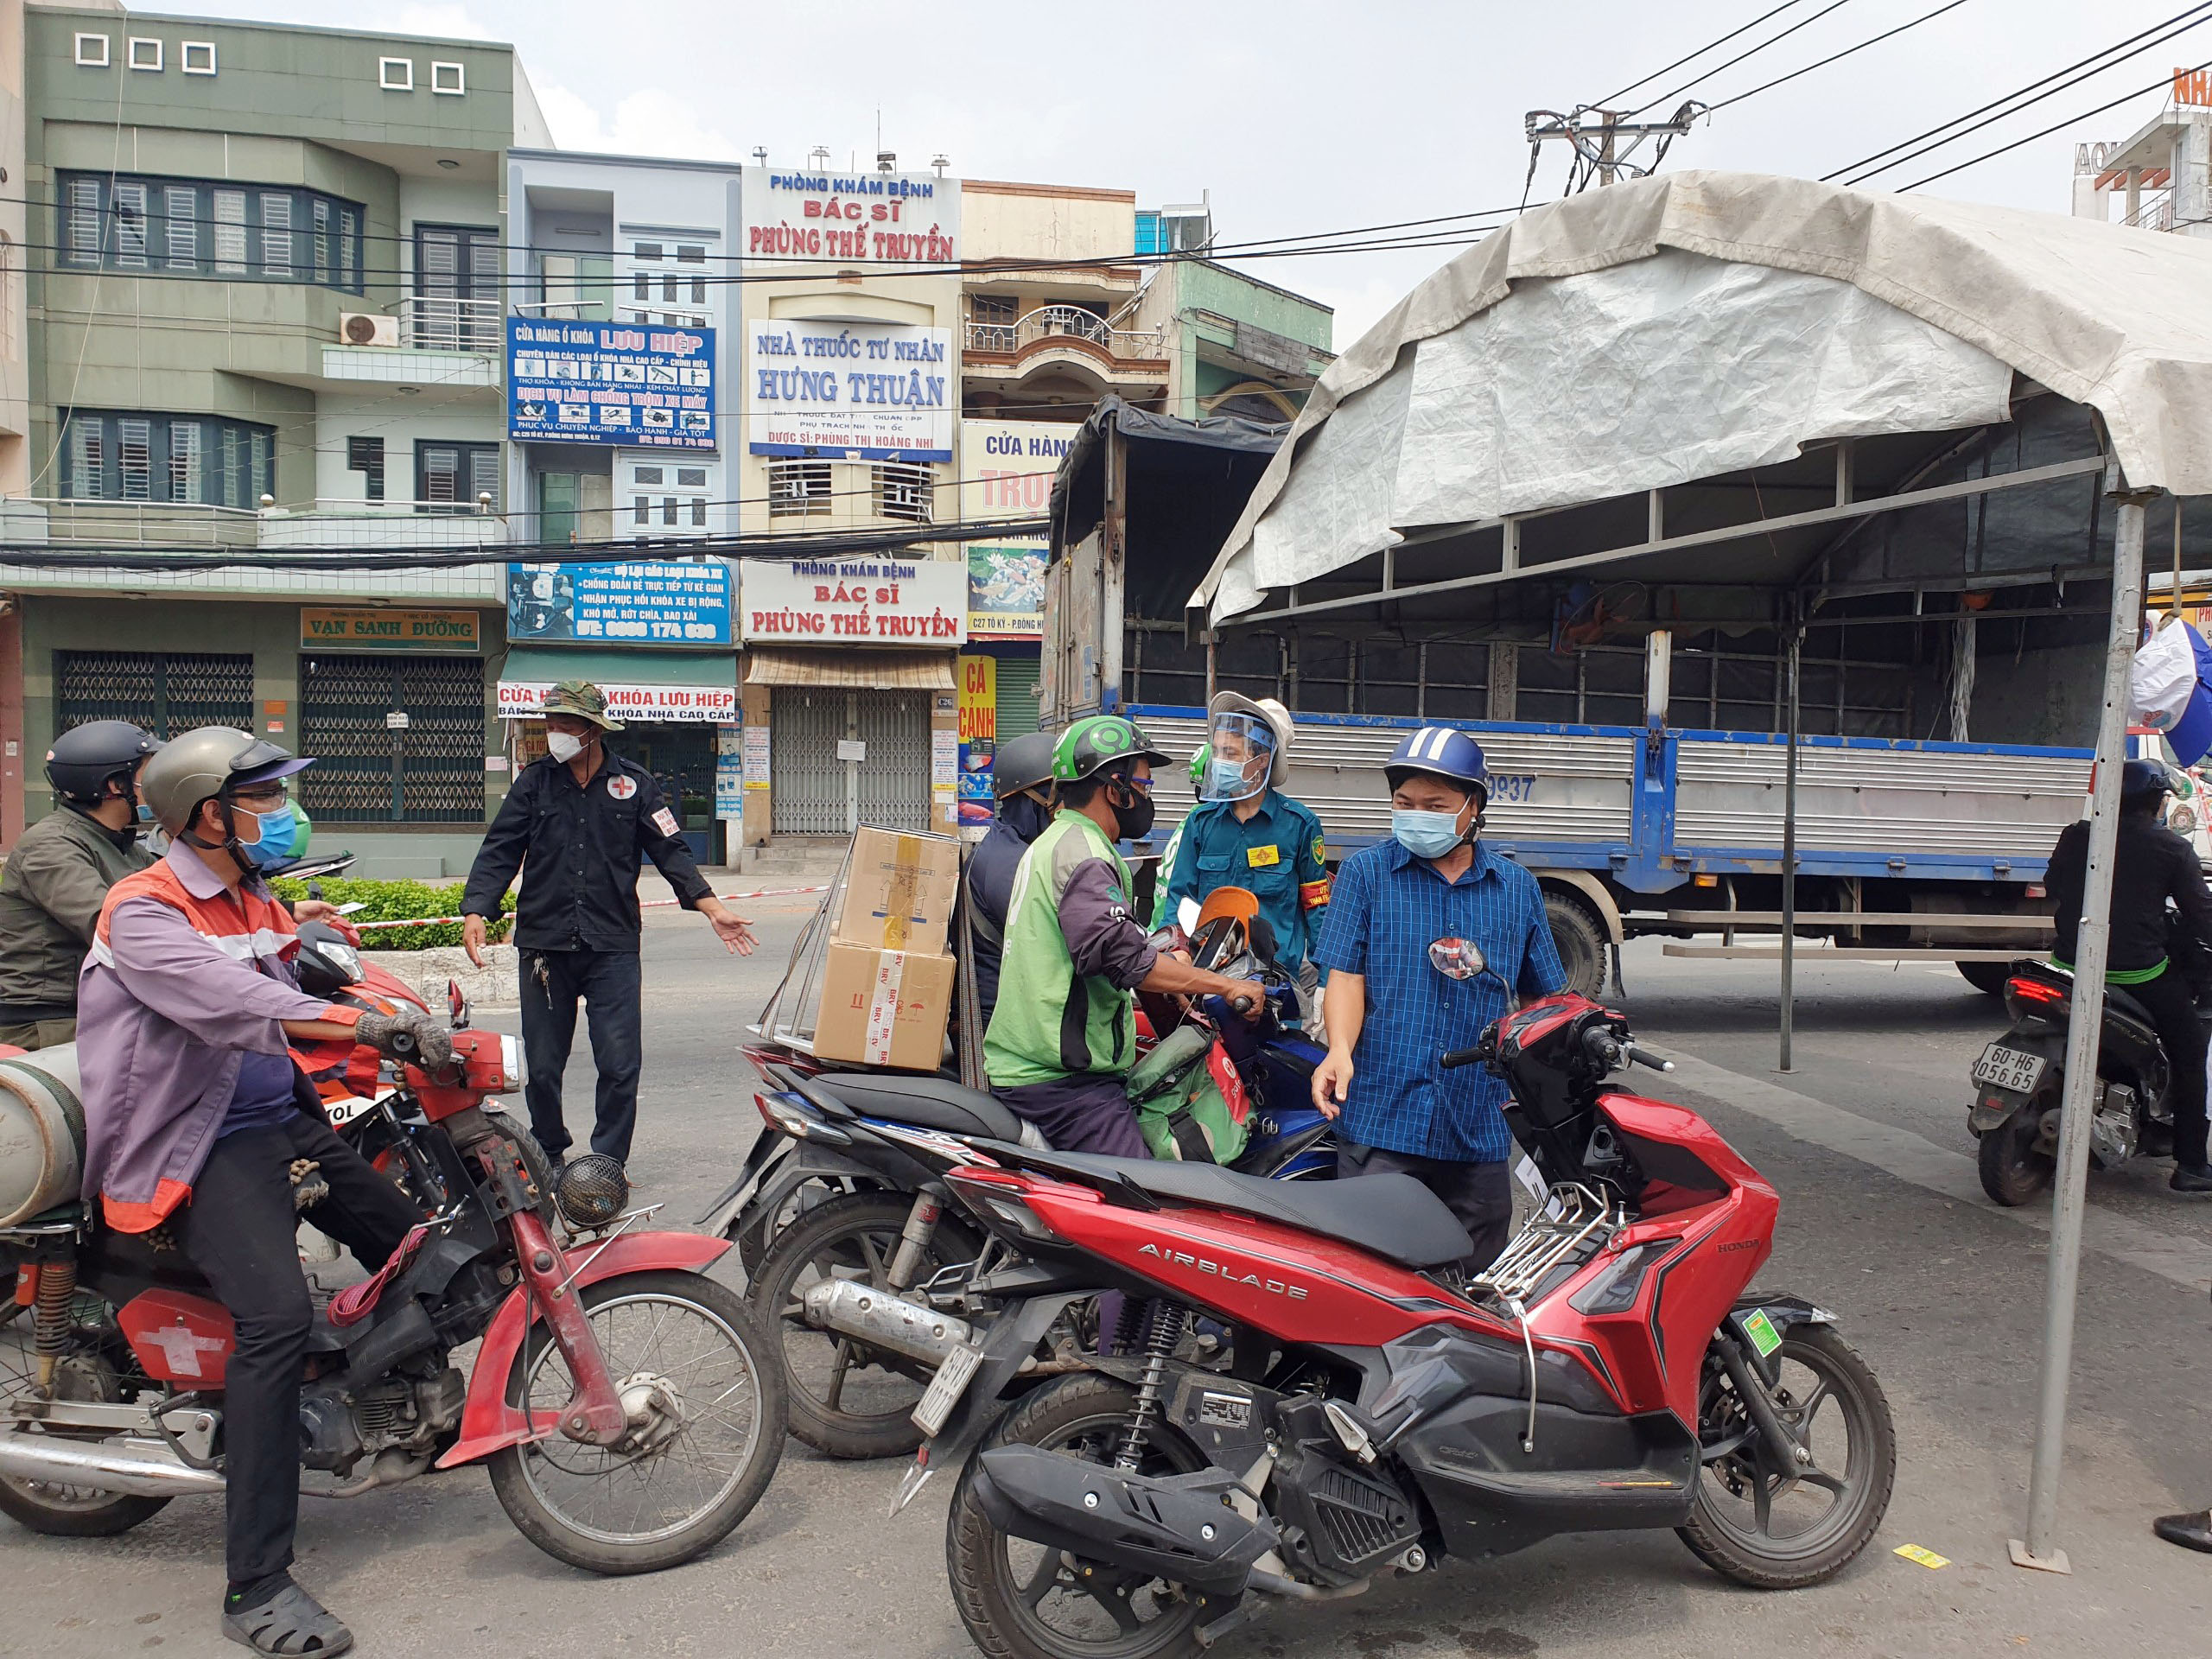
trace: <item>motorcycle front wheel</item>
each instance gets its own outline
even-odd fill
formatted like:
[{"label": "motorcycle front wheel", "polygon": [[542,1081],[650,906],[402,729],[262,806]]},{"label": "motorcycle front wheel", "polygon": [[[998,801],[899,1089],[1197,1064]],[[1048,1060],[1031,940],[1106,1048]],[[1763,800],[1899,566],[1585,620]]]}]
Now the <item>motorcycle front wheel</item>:
[{"label": "motorcycle front wheel", "polygon": [[[652,1270],[603,1281],[583,1290],[580,1299],[632,1422],[631,1439],[613,1447],[580,1444],[558,1434],[500,1451],[489,1462],[493,1491],[519,1531],[547,1553],[571,1565],[609,1576],[656,1571],[689,1560],[721,1541],[750,1511],[766,1491],[781,1455],[785,1408],[781,1369],[736,1294],[699,1274]],[[536,1417],[556,1421],[573,1391],[568,1366],[542,1322],[516,1357],[508,1385],[508,1402]]]},{"label": "motorcycle front wheel", "polygon": [[1896,1436],[1885,1396],[1872,1370],[1830,1326],[1802,1324],[1786,1330],[1777,1357],[1781,1381],[1770,1397],[1787,1431],[1811,1454],[1808,1460],[1778,1468],[1724,1369],[1710,1356],[1700,1398],[1701,1464],[1690,1521],[1677,1532],[1693,1553],[1721,1574],[1756,1589],[1795,1589],[1823,1582],[1846,1567],[1868,1543],[1886,1513],[1895,1474]]},{"label": "motorcycle front wheel", "polygon": [[[1116,1568],[997,1531],[972,1492],[975,1461],[971,1458],[952,1497],[947,1524],[947,1562],[956,1607],[973,1642],[990,1659],[1180,1659],[1198,1650],[1198,1628],[1232,1611],[1235,1600],[1191,1590],[1136,1570]],[[1132,1423],[1137,1396],[1122,1382],[1092,1374],[1070,1377],[1037,1390],[1014,1408],[984,1445],[1031,1445],[1111,1466]],[[1155,1477],[1192,1473],[1206,1466],[1205,1455],[1162,1423],[1151,1430],[1141,1472]]]}]

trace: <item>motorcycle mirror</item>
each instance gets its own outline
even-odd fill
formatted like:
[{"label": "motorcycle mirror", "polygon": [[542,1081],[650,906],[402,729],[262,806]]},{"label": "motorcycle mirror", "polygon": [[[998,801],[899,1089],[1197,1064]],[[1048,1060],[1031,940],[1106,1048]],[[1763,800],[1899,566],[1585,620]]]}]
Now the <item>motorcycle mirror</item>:
[{"label": "motorcycle mirror", "polygon": [[468,999],[459,985],[457,979],[449,978],[448,1000],[450,1027],[456,1030],[466,1029],[470,1026],[471,1006]]},{"label": "motorcycle mirror", "polygon": [[1186,897],[1179,905],[1176,918],[1178,924],[1187,935],[1196,931],[1201,908],[1195,899]]},{"label": "motorcycle mirror", "polygon": [[1433,966],[1446,976],[1459,980],[1471,980],[1481,975],[1487,967],[1486,958],[1478,946],[1471,940],[1450,938],[1435,940],[1429,948],[1429,957]]}]

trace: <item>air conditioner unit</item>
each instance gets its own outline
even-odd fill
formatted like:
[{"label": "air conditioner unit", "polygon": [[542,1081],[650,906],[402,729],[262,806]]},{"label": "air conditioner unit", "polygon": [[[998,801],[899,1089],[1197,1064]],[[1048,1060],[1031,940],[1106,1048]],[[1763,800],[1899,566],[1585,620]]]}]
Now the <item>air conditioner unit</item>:
[{"label": "air conditioner unit", "polygon": [[395,347],[400,345],[398,319],[394,316],[372,314],[341,314],[340,321],[340,340],[348,346]]}]

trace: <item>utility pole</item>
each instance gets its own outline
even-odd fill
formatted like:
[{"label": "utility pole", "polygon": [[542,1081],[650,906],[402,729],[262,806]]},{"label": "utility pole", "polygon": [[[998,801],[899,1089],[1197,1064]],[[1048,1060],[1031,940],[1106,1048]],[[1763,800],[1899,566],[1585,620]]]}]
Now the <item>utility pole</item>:
[{"label": "utility pole", "polygon": [[[1570,168],[1564,194],[1577,194],[1594,182],[1603,188],[1623,177],[1643,178],[1656,169],[1675,139],[1687,133],[1707,106],[1695,99],[1685,102],[1670,119],[1638,123],[1631,118],[1637,112],[1578,106],[1571,111],[1531,111],[1525,117],[1524,128],[1531,149],[1529,177],[1531,185],[1546,143],[1562,140],[1571,147]],[[1648,163],[1631,160],[1648,141],[1654,145]]]}]

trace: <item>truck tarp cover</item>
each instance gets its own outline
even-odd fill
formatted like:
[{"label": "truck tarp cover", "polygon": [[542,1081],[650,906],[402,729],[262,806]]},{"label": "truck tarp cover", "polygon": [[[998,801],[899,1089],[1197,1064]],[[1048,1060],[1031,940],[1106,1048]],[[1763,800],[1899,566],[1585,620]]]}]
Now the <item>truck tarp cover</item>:
[{"label": "truck tarp cover", "polygon": [[2212,244],[2052,215],[1751,175],[1692,171],[1598,189],[1529,213],[1459,256],[1408,295],[1325,373],[1192,600],[1220,620],[1253,608],[1267,592],[1344,569],[1426,527],[1468,524],[1676,486],[1785,459],[1817,440],[1949,430],[2006,421],[2015,371],[2101,414],[2129,483],[2194,496],[2212,493]]},{"label": "truck tarp cover", "polygon": [[1191,575],[1212,559],[1289,427],[1228,416],[1191,420],[1145,411],[1111,397],[1096,405],[1071,443],[1057,472],[1049,511],[1055,550],[1079,543],[1098,524],[1104,505],[1104,433],[1110,425],[1121,434],[1128,474],[1128,545],[1143,550],[1143,558],[1128,572],[1126,601],[1130,614],[1169,617],[1182,611]]}]

